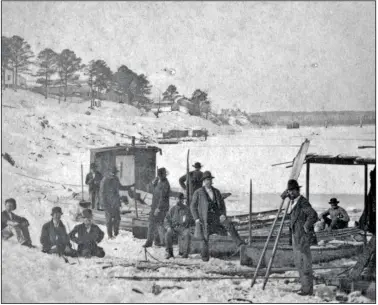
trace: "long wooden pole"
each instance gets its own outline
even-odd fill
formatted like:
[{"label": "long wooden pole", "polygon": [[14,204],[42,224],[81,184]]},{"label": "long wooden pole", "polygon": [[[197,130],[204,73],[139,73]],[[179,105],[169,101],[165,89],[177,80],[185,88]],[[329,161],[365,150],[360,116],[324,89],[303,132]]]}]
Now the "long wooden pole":
[{"label": "long wooden pole", "polygon": [[250,179],[250,194],[249,211],[249,245],[251,245],[252,235],[252,179]]},{"label": "long wooden pole", "polygon": [[310,195],[309,191],[310,183],[310,163],[306,163],[306,197],[308,201],[309,199],[309,195]]},{"label": "long wooden pole", "polygon": [[81,179],[82,193],[82,201],[84,201],[84,197],[83,184],[83,164],[81,164]]},{"label": "long wooden pole", "polygon": [[134,198],[135,208],[136,218],[138,218],[138,213],[137,202],[136,198],[137,196],[136,187],[134,184]]},{"label": "long wooden pole", "polygon": [[186,182],[186,189],[187,205],[189,208],[191,200],[190,196],[191,192],[190,185],[191,187],[190,178],[189,160],[190,154],[190,149],[188,149],[187,156],[187,165]]},{"label": "long wooden pole", "polygon": [[281,210],[285,200],[283,199],[278,210],[276,217],[273,223],[271,228],[267,239],[265,244],[258,262],[254,276],[252,280],[251,286],[252,288],[254,284],[258,275],[258,272],[261,266],[263,260],[265,256],[266,251],[271,237],[273,233],[275,225],[278,219],[281,212]]},{"label": "long wooden pole", "polygon": [[283,218],[282,219],[281,224],[278,231],[274,245],[271,258],[270,258],[266,272],[263,285],[263,290],[264,290],[269,277],[269,275],[272,265],[277,248],[279,239],[282,231],[285,220],[287,214],[288,208],[290,204],[290,201],[288,201],[288,202],[285,209]]},{"label": "long wooden pole", "polygon": [[[368,191],[368,166],[369,165],[365,164],[364,169],[364,202],[365,218],[365,223],[368,223],[367,202],[368,196],[367,197]],[[367,241],[367,235],[366,224],[364,227],[364,244],[366,247]]]}]

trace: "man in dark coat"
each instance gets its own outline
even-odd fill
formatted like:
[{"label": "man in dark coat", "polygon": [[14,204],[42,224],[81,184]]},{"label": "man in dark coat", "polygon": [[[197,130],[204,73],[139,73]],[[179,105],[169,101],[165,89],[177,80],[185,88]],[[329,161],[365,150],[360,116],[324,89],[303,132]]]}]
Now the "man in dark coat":
[{"label": "man in dark coat", "polygon": [[331,206],[328,210],[322,213],[319,217],[320,220],[323,220],[328,227],[328,230],[342,229],[348,227],[349,218],[348,214],[344,208],[338,206],[339,201],[335,198],[331,198],[329,202]]},{"label": "man in dark coat", "polygon": [[100,208],[99,192],[101,180],[102,180],[103,176],[98,170],[97,172],[97,166],[95,163],[91,163],[90,168],[90,173],[87,174],[85,182],[88,185],[89,189],[89,195],[92,205],[92,209],[96,209],[99,210],[103,208],[101,206]]},{"label": "man in dark coat", "polygon": [[164,224],[163,226],[165,216],[169,209],[169,205],[170,185],[166,177],[167,173],[165,168],[158,168],[158,175],[151,184],[153,196],[152,199],[151,210],[149,216],[149,223],[146,243],[145,243],[143,247],[151,247],[154,239],[154,234],[157,229],[158,235],[159,233],[160,242],[164,242],[165,236]]},{"label": "man in dark coat", "polygon": [[174,257],[173,252],[173,238],[175,235],[180,239],[182,239],[182,245],[183,249],[182,256],[184,258],[188,258],[190,243],[190,211],[187,205],[184,204],[184,194],[180,193],[178,197],[177,204],[171,208],[165,217],[164,222],[164,226],[166,230],[165,238],[166,248],[166,259]]},{"label": "man in dark coat", "polygon": [[[121,219],[120,213],[121,203],[119,191],[122,190],[129,190],[133,185],[125,186],[120,183],[119,179],[116,175],[118,171],[117,167],[113,167],[106,177],[103,178],[100,184],[100,189],[99,193],[100,201],[100,205],[104,208],[106,220],[107,232],[109,239],[112,239],[119,234],[119,227]],[[114,232],[114,237],[112,236]]]},{"label": "man in dark coat", "polygon": [[[202,181],[203,173],[201,170],[202,166],[200,162],[194,162],[196,163],[192,166],[196,169],[193,171],[189,172],[191,191],[191,195],[190,193],[191,199],[193,194],[197,189],[198,189],[202,187]],[[186,185],[185,183],[187,179],[187,174],[185,174],[179,179],[179,183],[181,187],[185,190],[186,190],[188,186],[188,182]]]},{"label": "man in dark coat", "polygon": [[17,208],[16,200],[14,198],[10,198],[5,200],[5,209],[1,215],[1,234],[3,239],[6,240],[10,238],[15,235],[17,238],[18,242],[22,245],[30,247],[34,247],[32,244],[28,227],[29,227],[29,223],[27,219],[19,216],[12,212]]},{"label": "man in dark coat", "polygon": [[53,207],[51,212],[52,220],[48,222],[43,225],[41,234],[40,239],[42,246],[42,252],[50,254],[54,254],[70,256],[75,256],[76,253],[71,247],[70,239],[68,235],[65,227],[61,220],[62,212],[61,207]]},{"label": "man in dark coat", "polygon": [[203,261],[209,261],[209,236],[212,234],[216,234],[227,235],[227,231],[228,231],[238,247],[244,244],[234,226],[231,221],[226,218],[226,209],[223,198],[219,190],[212,186],[212,179],[214,178],[209,171],[205,171],[203,175],[203,186],[194,192],[190,207],[192,215],[196,225],[195,230],[195,235],[203,239],[201,255]]},{"label": "man in dark coat", "polygon": [[292,242],[295,264],[300,276],[301,290],[297,293],[300,295],[313,295],[313,280],[312,257],[310,248],[311,244],[316,244],[316,239],[314,229],[314,225],[318,219],[318,215],[306,198],[300,195],[300,187],[297,181],[291,178],[288,182],[288,186],[286,191],[280,196],[284,199],[289,197],[290,201],[289,213],[290,217],[290,229],[292,236]]},{"label": "man in dark coat", "polygon": [[104,232],[96,225],[92,221],[92,210],[88,209],[84,209],[82,213],[82,217],[84,218],[84,222],[80,225],[76,225],[73,230],[69,233],[70,239],[74,242],[78,244],[78,255],[83,256],[89,258],[93,256],[99,257],[101,258],[105,256],[104,249],[96,245],[101,242],[104,237]]}]

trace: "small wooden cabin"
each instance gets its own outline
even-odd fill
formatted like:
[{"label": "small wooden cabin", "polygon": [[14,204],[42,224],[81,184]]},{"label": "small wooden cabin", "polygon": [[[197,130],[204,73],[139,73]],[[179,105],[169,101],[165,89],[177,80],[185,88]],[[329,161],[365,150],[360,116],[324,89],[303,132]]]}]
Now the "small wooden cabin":
[{"label": "small wooden cabin", "polygon": [[120,179],[121,184],[126,185],[135,184],[136,189],[148,192],[148,185],[156,176],[156,153],[158,152],[162,153],[161,149],[157,147],[145,145],[134,145],[127,144],[123,145],[119,145],[108,147],[90,149],[90,163],[95,163],[98,167],[98,171],[104,175],[116,165],[119,171],[117,175]]}]

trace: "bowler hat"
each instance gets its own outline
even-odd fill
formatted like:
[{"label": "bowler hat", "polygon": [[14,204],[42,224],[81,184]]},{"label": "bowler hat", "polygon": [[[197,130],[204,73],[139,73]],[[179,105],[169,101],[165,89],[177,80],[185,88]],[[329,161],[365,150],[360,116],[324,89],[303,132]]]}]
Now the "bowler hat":
[{"label": "bowler hat", "polygon": [[206,179],[212,179],[216,177],[213,177],[210,171],[205,171],[201,180],[202,181],[204,181]]},{"label": "bowler hat", "polygon": [[56,206],[58,207],[53,207],[51,213],[52,216],[54,213],[58,213],[63,214],[61,207],[60,207]]},{"label": "bowler hat", "polygon": [[185,199],[185,195],[183,193],[179,193],[178,198],[179,199]]},{"label": "bowler hat", "polygon": [[7,203],[11,203],[13,206],[13,210],[15,210],[17,208],[16,201],[14,198],[9,198],[5,200],[5,204]]},{"label": "bowler hat", "polygon": [[159,168],[157,172],[158,174],[159,177],[160,175],[167,172],[165,168],[163,167],[161,168]]},{"label": "bowler hat", "polygon": [[200,162],[195,162],[195,164],[191,166],[193,166],[195,168],[201,168],[202,166]]},{"label": "bowler hat", "polygon": [[297,181],[295,179],[291,179],[288,181],[287,190],[298,189],[302,186],[299,186]]},{"label": "bowler hat", "polygon": [[336,199],[338,198],[331,198],[329,202],[329,204],[337,204],[340,202]]},{"label": "bowler hat", "polygon": [[82,212],[82,217],[85,218],[92,218],[92,210],[90,209],[84,209]]},{"label": "bowler hat", "polygon": [[92,169],[96,169],[97,168],[97,164],[93,162],[93,163],[90,164],[90,168]]}]

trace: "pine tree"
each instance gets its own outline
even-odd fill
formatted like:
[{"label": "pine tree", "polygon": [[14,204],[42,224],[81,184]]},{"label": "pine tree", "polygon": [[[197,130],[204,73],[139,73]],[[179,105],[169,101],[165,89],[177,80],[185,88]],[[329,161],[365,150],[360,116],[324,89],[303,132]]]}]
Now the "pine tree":
[{"label": "pine tree", "polygon": [[37,83],[42,84],[45,88],[45,99],[49,98],[48,97],[48,89],[49,87],[52,83],[51,79],[51,75],[52,75],[57,72],[57,68],[58,54],[51,49],[47,48],[43,50],[38,54],[36,63],[39,68],[35,76],[40,77],[37,81]]},{"label": "pine tree", "polygon": [[1,65],[2,87],[5,88],[5,71],[8,69],[12,69],[10,42],[10,38],[3,36],[1,38]]}]

